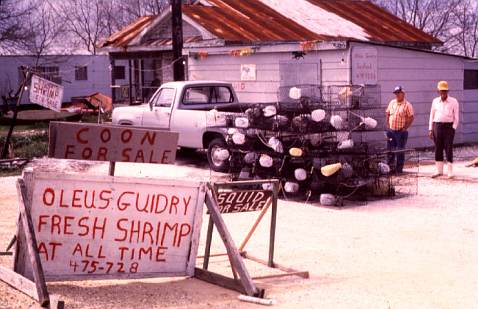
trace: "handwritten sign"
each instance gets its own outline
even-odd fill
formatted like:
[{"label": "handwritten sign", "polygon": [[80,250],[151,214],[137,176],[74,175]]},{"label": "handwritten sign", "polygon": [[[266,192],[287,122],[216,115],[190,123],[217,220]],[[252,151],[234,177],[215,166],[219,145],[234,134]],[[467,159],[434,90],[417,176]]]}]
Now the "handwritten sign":
[{"label": "handwritten sign", "polygon": [[268,201],[272,198],[272,191],[256,190],[244,190],[242,191],[221,191],[216,194],[218,205],[221,213],[230,213],[245,212],[260,211],[266,206]]},{"label": "handwritten sign", "polygon": [[100,277],[122,277],[180,276],[193,275],[198,245],[204,199],[204,192],[202,184],[185,181],[167,181],[133,178],[68,175],[56,173],[35,172],[33,178],[31,213],[39,252],[46,278],[56,280],[82,279]]},{"label": "handwritten sign", "polygon": [[256,79],[256,65],[254,64],[242,64],[240,69],[241,73],[241,81],[255,81]]},{"label": "handwritten sign", "polygon": [[354,48],[352,51],[352,83],[357,84],[376,85],[378,80],[377,64],[378,60],[377,49],[375,48]]},{"label": "handwritten sign", "polygon": [[64,89],[63,86],[59,85],[48,80],[40,77],[36,75],[33,75],[31,80],[30,95],[30,101],[55,111],[60,112],[62,103]]},{"label": "handwritten sign", "polygon": [[56,158],[88,160],[103,161],[129,162],[148,163],[158,163],[167,164],[174,163],[176,155],[178,137],[177,133],[158,130],[124,126],[89,124],[58,122],[50,122],[49,156]]}]

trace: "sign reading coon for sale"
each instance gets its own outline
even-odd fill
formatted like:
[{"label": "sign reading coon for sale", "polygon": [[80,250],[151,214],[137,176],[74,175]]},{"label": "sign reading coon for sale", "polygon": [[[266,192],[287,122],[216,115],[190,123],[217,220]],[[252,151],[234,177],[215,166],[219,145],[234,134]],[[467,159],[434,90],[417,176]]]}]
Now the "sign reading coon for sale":
[{"label": "sign reading coon for sale", "polygon": [[31,79],[30,96],[30,101],[55,111],[60,112],[62,103],[64,89],[63,86],[57,84],[46,79],[40,77],[34,74]]},{"label": "sign reading coon for sale", "polygon": [[51,122],[50,127],[49,156],[54,158],[124,162],[153,163],[171,164],[175,161],[178,137],[178,133],[158,130],[126,126],[104,125],[79,123],[57,122]]},{"label": "sign reading coon for sale", "polygon": [[204,187],[201,183],[186,181],[169,181],[150,179],[66,174],[42,172],[33,172],[31,194],[31,214],[43,269],[47,280],[129,277],[136,278],[158,276],[193,276],[200,232],[204,199]]}]

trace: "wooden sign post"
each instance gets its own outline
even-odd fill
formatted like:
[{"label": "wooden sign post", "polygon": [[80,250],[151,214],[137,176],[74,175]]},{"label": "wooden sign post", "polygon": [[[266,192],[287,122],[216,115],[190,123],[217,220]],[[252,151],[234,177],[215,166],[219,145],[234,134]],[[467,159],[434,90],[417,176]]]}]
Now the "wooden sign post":
[{"label": "wooden sign post", "polygon": [[[279,187],[279,180],[264,180],[256,181],[243,181],[220,183],[215,183],[212,189],[213,195],[213,199],[217,209],[215,213],[211,212],[212,206],[208,206],[210,217],[208,226],[204,256],[199,256],[203,259],[203,268],[196,268],[196,276],[204,280],[233,289],[243,291],[244,287],[237,284],[237,276],[233,261],[230,259],[233,270],[234,279],[229,278],[208,271],[210,257],[224,256],[226,255],[230,256],[229,252],[225,253],[213,254],[210,252],[214,227],[215,225],[221,234],[221,227],[217,225],[218,222],[222,224],[221,214],[229,214],[254,211],[260,211],[259,215],[237,250],[242,257],[282,271],[285,273],[250,278],[253,279],[261,279],[281,277],[294,275],[309,279],[309,271],[300,271],[279,264],[274,261],[275,235],[277,212],[277,203]],[[245,247],[270,207],[272,208],[271,215],[269,246],[269,256],[267,261],[263,259],[256,257],[245,251]],[[270,183],[273,187],[272,191],[266,190],[247,189],[248,187],[260,185],[265,183]],[[232,239],[228,239],[228,243],[233,243]]]},{"label": "wooden sign post", "polygon": [[[33,173],[27,186],[31,201],[30,209],[33,232],[36,237],[38,252],[46,281],[163,277],[184,276],[193,276],[198,245],[204,199],[204,185],[186,181],[177,182],[135,178],[82,176],[53,173]],[[26,247],[20,246],[15,261],[15,270],[28,278],[33,277],[26,265]]]},{"label": "wooden sign post", "polygon": [[[0,279],[38,300],[45,305],[50,301],[46,286],[47,281],[193,276],[203,280],[240,291],[250,296],[264,297],[264,290],[256,287],[245,266],[243,249],[248,239],[237,249],[220,214],[262,210],[260,219],[272,203],[273,209],[269,265],[277,268],[273,261],[273,250],[277,193],[277,182],[273,192],[258,190],[221,192],[218,196],[201,183],[181,180],[176,181],[151,179],[67,174],[56,172],[35,171],[31,169],[24,172],[23,177],[19,182],[20,214],[17,229],[13,271],[0,266]],[[179,134],[157,130],[129,127],[53,122],[50,126],[50,139],[49,156],[57,158],[110,161],[110,171],[114,170],[114,162],[174,163]],[[231,279],[208,271],[206,259],[204,269],[195,267],[202,220],[202,207],[205,202],[210,218],[206,250],[210,251],[212,228],[215,224],[225,246],[235,278]],[[252,236],[259,219],[248,236]]]}]

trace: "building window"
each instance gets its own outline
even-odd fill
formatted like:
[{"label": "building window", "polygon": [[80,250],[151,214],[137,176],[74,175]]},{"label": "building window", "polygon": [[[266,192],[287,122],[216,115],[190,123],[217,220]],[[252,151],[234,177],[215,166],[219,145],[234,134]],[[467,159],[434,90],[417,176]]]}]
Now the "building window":
[{"label": "building window", "polygon": [[478,89],[478,70],[464,70],[464,89],[467,90],[474,89]]},{"label": "building window", "polygon": [[88,75],[87,66],[75,66],[75,80],[88,80]]},{"label": "building window", "polygon": [[113,69],[113,78],[116,80],[124,80],[125,78],[125,66],[114,66]]},{"label": "building window", "polygon": [[62,78],[60,75],[59,67],[57,66],[38,66],[32,68],[33,73],[38,75],[41,77],[51,81],[58,84],[62,84]]}]

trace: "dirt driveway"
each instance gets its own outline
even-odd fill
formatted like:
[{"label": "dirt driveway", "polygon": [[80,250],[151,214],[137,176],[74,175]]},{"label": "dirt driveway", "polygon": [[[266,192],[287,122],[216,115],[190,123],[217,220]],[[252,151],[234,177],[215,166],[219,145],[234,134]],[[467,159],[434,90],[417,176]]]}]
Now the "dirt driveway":
[{"label": "dirt driveway", "polygon": [[[478,168],[468,169],[459,163],[456,180],[432,180],[425,176],[431,172],[431,166],[420,168],[421,175],[418,179],[418,194],[405,198],[379,201],[346,208],[326,208],[285,201],[279,203],[276,251],[276,262],[311,272],[311,279],[288,278],[261,280],[258,285],[265,288],[268,297],[276,299],[279,308],[478,308]],[[98,281],[53,283],[48,286],[51,293],[59,294],[69,308],[255,308],[259,306],[240,302],[236,298],[238,294],[194,279],[175,278],[128,281]],[[0,178],[0,248],[4,249],[14,232],[17,202],[14,177]],[[192,166],[163,166],[159,167],[129,166],[118,164],[118,175],[125,175],[191,177],[207,179],[211,176],[208,171]],[[0,308],[37,308],[33,301],[0,282]],[[226,221],[235,239],[240,242],[245,231],[252,224],[257,212],[227,216]],[[267,224],[262,224],[246,249],[256,255],[266,256]],[[224,259],[214,259],[210,268],[228,275],[230,271]],[[254,275],[267,274],[271,271],[248,262],[249,271]],[[91,173],[106,173],[108,167],[104,164],[92,167]],[[223,252],[216,232],[213,252]],[[9,265],[11,258],[1,257],[0,264]],[[206,224],[203,224],[202,240],[204,241]]]}]

